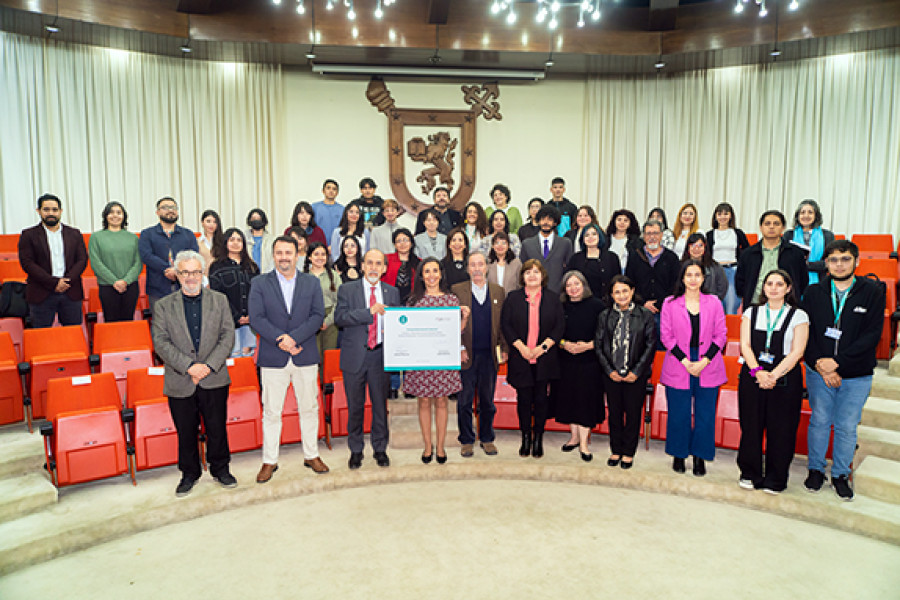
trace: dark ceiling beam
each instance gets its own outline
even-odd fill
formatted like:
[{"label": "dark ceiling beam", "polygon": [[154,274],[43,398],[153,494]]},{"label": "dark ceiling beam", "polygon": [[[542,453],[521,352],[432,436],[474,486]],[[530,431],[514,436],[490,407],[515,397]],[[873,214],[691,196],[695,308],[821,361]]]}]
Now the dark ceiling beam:
[{"label": "dark ceiling beam", "polygon": [[227,0],[179,0],[176,8],[177,12],[189,14],[212,14],[220,11],[231,3]]},{"label": "dark ceiling beam", "polygon": [[450,0],[429,0],[428,15],[428,24],[435,25],[446,25],[448,19],[450,3]]},{"label": "dark ceiling beam", "polygon": [[665,31],[674,30],[676,26],[677,14],[679,0],[650,0],[648,23],[648,29],[651,31]]}]

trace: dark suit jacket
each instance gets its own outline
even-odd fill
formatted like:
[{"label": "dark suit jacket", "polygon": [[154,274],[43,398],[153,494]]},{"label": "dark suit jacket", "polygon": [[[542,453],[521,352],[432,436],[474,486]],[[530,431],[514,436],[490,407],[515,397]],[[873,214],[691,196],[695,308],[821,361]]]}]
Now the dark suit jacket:
[{"label": "dark suit jacket", "polygon": [[[744,251],[740,257],[735,275],[735,292],[742,300],[745,308],[754,302],[753,295],[763,261],[762,246],[763,241],[759,241]],[[808,283],[808,273],[806,259],[806,253],[796,245],[783,241],[779,247],[778,267],[787,271],[793,280],[793,291],[797,298],[802,298]]]},{"label": "dark suit jacket", "polygon": [[[506,294],[501,286],[493,283],[488,283],[488,291],[491,308],[491,351],[495,370],[499,364],[496,349],[499,345],[502,352],[507,352],[508,348],[500,330],[500,319]],[[471,281],[465,281],[452,286],[451,290],[458,298],[461,306],[472,308],[473,302],[472,285]],[[472,328],[472,319],[471,314],[462,333],[462,343],[467,353],[467,361],[460,366],[464,370],[471,366],[472,358],[473,333]]]},{"label": "dark suit jacket", "polygon": [[[252,280],[248,303],[251,328],[259,335],[258,367],[281,368],[287,366],[289,359],[296,366],[318,365],[319,359],[316,336],[324,321],[325,313],[322,289],[317,277],[297,271],[292,304],[290,314],[286,308],[276,270],[257,276]],[[276,339],[286,333],[302,348],[300,353],[293,356],[279,348]]]},{"label": "dark suit jacket", "polygon": [[[535,384],[530,365],[513,346],[516,339],[527,343],[528,331],[528,304],[524,288],[509,292],[507,296],[501,313],[501,329],[503,336],[510,348],[508,364],[507,379],[510,385],[518,388],[531,386]],[[563,308],[558,295],[544,287],[539,308],[539,328],[538,343],[548,338],[556,341],[546,354],[537,359],[537,381],[545,382],[559,378],[558,353],[558,343],[564,333],[565,319]]]},{"label": "dark suit jacket", "polygon": [[[336,326],[343,329],[340,346],[340,367],[342,371],[357,372],[362,368],[368,337],[368,329],[373,320],[373,316],[366,307],[365,288],[368,284],[363,278],[340,286],[334,314],[334,322]],[[396,288],[380,281],[383,302],[387,306],[400,306],[399,295]]]},{"label": "dark suit jacket", "polygon": [[152,333],[155,350],[165,364],[164,395],[182,398],[190,396],[195,392],[196,386],[186,371],[195,362],[204,363],[212,369],[211,373],[198,383],[202,389],[213,389],[229,385],[231,381],[225,364],[234,346],[234,324],[227,298],[219,292],[201,288],[202,325],[199,352],[194,349],[184,313],[183,294],[179,291],[164,297],[157,302],[152,322]]},{"label": "dark suit jacket", "polygon": [[536,259],[540,261],[548,273],[547,288],[556,293],[561,292],[562,278],[565,273],[567,265],[573,254],[573,247],[571,241],[565,237],[556,235],[546,260],[543,256],[543,247],[542,236],[539,234],[522,242],[522,247],[519,257],[523,265],[528,259]]},{"label": "dark suit jacket", "polygon": [[[26,299],[29,304],[42,303],[54,290],[60,278],[52,277],[52,267],[50,250],[45,231],[41,223],[35,226],[22,231],[18,242],[18,253],[20,265],[27,275]],[[81,276],[87,264],[88,259],[83,237],[80,230],[61,224],[65,262],[65,277],[70,278],[70,287],[65,294],[68,298],[79,301],[83,299]]]}]

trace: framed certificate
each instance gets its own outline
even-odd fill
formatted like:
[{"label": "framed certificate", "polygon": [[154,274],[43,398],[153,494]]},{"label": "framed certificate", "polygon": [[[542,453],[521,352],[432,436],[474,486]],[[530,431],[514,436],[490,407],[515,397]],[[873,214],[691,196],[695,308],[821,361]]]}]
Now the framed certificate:
[{"label": "framed certificate", "polygon": [[386,371],[417,370],[459,370],[461,365],[461,313],[459,307],[387,307],[384,317],[384,363]]}]

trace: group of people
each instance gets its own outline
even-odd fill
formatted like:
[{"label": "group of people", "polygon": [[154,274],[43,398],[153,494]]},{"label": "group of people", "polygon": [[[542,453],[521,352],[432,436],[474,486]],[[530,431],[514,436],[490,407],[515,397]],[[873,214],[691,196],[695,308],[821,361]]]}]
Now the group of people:
[{"label": "group of people", "polygon": [[[389,466],[386,398],[398,392],[417,398],[423,443],[422,462],[446,462],[447,398],[457,397],[460,453],[472,457],[476,440],[487,455],[496,455],[493,396],[499,364],[507,362],[507,381],[516,389],[522,456],[542,457],[544,425],[549,417],[570,426],[570,438],[561,448],[591,461],[590,430],[609,417],[611,466],[629,470],[634,463],[646,386],[657,349],[666,350],[661,376],[668,402],[666,445],[676,471],[684,472],[690,456],[694,475],[702,476],[715,453],[714,426],[718,389],[725,381],[726,315],[743,311],[739,395],[742,436],[738,459],[740,486],[778,493],[786,487],[800,411],[804,359],[811,406],[808,489],[819,490],[825,481],[825,458],[832,426],[835,433],[831,479],[839,497],[853,498],[848,479],[860,414],[871,384],[885,295],[877,282],[853,276],[859,251],[824,228],[817,203],[803,200],[787,233],[784,214],[770,209],[760,217],[760,242],[750,245],[727,202],[716,206],[710,231],[700,233],[696,206],[684,204],[671,231],[661,208],[655,208],[641,227],[631,210],[617,209],[603,230],[591,206],[577,207],[565,197],[565,181],[552,179],[550,200],[531,199],[526,221],[510,203],[510,188],[498,183],[491,191],[491,210],[471,201],[461,213],[451,209],[448,189],[434,190],[434,206],[419,213],[415,233],[397,223],[402,210],[397,201],[378,197],[374,180],[360,181],[361,196],[344,207],[337,204],[338,182],[326,180],[319,203],[298,202],[288,227],[280,237],[269,233],[267,213],[257,207],[247,214],[246,227],[223,230],[219,216],[211,209],[201,215],[201,236],[179,225],[177,201],[165,196],[155,204],[159,222],[136,235],[128,232],[126,207],[113,200],[102,210],[103,229],[93,234],[86,250],[79,230],[61,224],[62,202],[50,193],[38,198],[39,225],[22,231],[18,257],[28,275],[27,296],[33,327],[81,323],[81,274],[91,258],[106,322],[133,318],[144,265],[156,350],[166,366],[166,390],[179,438],[180,496],[189,493],[200,474],[195,438],[200,417],[206,424],[211,474],[223,485],[233,486],[224,427],[228,380],[225,359],[258,353],[264,412],[263,463],[256,481],[268,482],[276,472],[284,396],[291,383],[298,401],[305,465],[317,473],[329,472],[317,451],[318,404],[316,380],[323,350],[339,347],[349,410],[350,469],[363,462],[363,410],[367,393],[371,401],[373,458],[379,466]],[[461,371],[418,371],[390,377],[383,369],[383,314],[387,306],[461,307]],[[476,396],[479,419],[476,433],[473,418]]]}]

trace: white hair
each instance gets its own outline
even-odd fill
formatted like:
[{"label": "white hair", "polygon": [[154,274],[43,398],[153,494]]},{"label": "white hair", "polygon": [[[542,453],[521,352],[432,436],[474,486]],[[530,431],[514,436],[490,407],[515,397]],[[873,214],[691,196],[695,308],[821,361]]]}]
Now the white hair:
[{"label": "white hair", "polygon": [[181,270],[180,265],[184,262],[192,260],[195,260],[199,262],[202,270],[206,268],[205,260],[201,254],[193,250],[181,250],[176,256],[174,260],[174,265],[177,270]]}]

